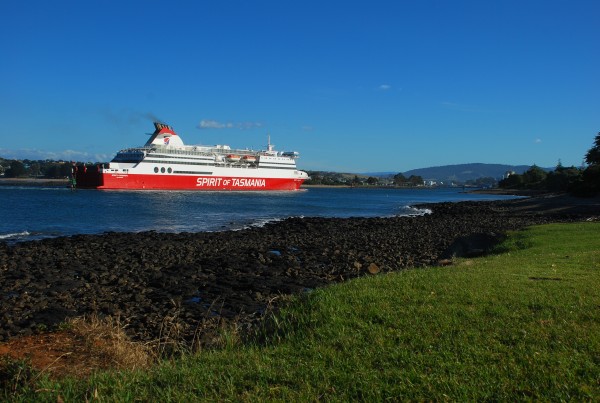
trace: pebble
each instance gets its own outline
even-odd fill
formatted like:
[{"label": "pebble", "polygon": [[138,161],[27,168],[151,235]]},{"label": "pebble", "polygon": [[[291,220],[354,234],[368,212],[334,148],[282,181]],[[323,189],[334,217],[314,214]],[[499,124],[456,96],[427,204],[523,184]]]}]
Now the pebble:
[{"label": "pebble", "polygon": [[[507,231],[547,222],[579,220],[577,216],[526,214],[507,208],[493,208],[496,202],[462,202],[428,205],[433,214],[417,217],[364,218],[292,218],[248,230],[204,233],[109,233],[48,239],[9,246],[0,241],[0,318],[11,318],[0,322],[0,341],[27,334],[33,329],[44,328],[53,329],[71,317],[94,314],[119,315],[128,325],[125,329],[133,340],[145,341],[159,339],[166,318],[174,318],[184,339],[212,339],[211,335],[197,335],[206,319],[218,317],[221,322],[235,321],[243,326],[252,322],[286,294],[300,293],[337,281],[420,265],[434,265],[458,255],[483,255]],[[28,295],[14,304],[14,297]]]}]

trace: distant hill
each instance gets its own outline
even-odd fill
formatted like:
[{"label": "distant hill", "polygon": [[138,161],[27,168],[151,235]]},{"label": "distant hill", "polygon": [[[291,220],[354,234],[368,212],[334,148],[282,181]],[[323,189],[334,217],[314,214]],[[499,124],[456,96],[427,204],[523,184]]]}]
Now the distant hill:
[{"label": "distant hill", "polygon": [[[502,164],[470,163],[468,164],[448,165],[410,170],[402,173],[407,179],[411,176],[419,176],[427,181],[442,182],[448,186],[452,182],[460,184],[485,178],[492,178],[496,181],[501,180],[507,172],[512,171],[520,175],[532,167],[528,165],[518,165],[518,166]],[[394,175],[399,173],[391,171],[383,172],[343,173],[322,171],[307,171],[311,177],[317,181],[324,181],[339,183],[344,183],[356,177],[360,180],[365,180],[370,177],[376,177],[380,179],[379,183],[390,183]],[[554,168],[540,168],[549,172],[554,170]]]},{"label": "distant hill", "polygon": [[[518,166],[499,164],[472,163],[468,164],[449,165],[436,167],[423,168],[411,170],[403,173],[404,176],[408,177],[412,175],[419,176],[426,180],[466,182],[466,181],[489,177],[496,179],[501,179],[506,172],[513,171],[518,174],[521,174],[529,169],[532,166],[524,165],[518,165]],[[541,168],[550,171],[554,168]]]}]

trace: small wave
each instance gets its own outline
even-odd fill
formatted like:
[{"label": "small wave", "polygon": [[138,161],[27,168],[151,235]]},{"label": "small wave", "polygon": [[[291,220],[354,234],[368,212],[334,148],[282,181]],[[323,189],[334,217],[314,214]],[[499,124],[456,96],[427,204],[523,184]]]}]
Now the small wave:
[{"label": "small wave", "polygon": [[279,217],[261,218],[257,218],[256,221],[238,228],[232,229],[233,230],[242,230],[252,228],[261,228],[268,224],[275,223],[283,221],[288,218],[304,218],[304,215],[299,215],[301,216]]},{"label": "small wave", "polygon": [[242,229],[255,228],[259,228],[263,227],[268,224],[271,223],[279,222],[284,220],[284,218],[274,217],[272,218],[260,218],[256,220],[256,221],[241,228]]},{"label": "small wave", "polygon": [[246,227],[256,227],[260,228],[270,223],[273,223],[278,222],[284,220],[281,218],[262,218],[253,223]]},{"label": "small wave", "polygon": [[33,241],[40,240],[48,238],[53,238],[65,235],[58,232],[42,232],[34,231],[30,232],[25,230],[26,231],[19,232],[0,234],[0,242],[5,242],[10,245],[14,245],[21,242]]},{"label": "small wave", "polygon": [[422,216],[432,214],[432,210],[427,208],[418,208],[410,206],[405,206],[401,207],[399,215],[404,216]]},{"label": "small wave", "polygon": [[22,231],[24,232],[12,233],[4,234],[0,234],[0,240],[8,240],[18,238],[26,237],[30,235],[32,235],[27,231]]}]

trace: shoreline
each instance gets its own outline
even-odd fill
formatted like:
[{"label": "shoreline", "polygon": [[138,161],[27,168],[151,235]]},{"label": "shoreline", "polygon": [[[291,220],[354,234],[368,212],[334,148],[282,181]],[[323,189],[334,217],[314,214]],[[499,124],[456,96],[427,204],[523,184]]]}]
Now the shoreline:
[{"label": "shoreline", "polygon": [[[68,178],[62,179],[38,178],[8,178],[0,177],[0,186],[48,187],[70,187],[70,181]],[[511,189],[506,189],[494,188],[490,189],[472,188],[462,188],[464,193],[486,194],[497,195],[510,195],[531,197],[542,196],[548,194],[548,192],[533,190]],[[377,189],[400,190],[423,190],[440,189],[440,187],[421,187],[423,186],[409,187],[379,186],[361,186],[341,185],[303,184],[298,190],[314,188],[341,189]],[[454,189],[461,189],[461,187],[455,187]]]},{"label": "shoreline", "polygon": [[210,345],[211,334],[219,323],[234,323],[243,328],[251,327],[269,309],[275,309],[282,296],[300,294],[308,290],[362,276],[439,264],[456,256],[475,256],[489,250],[506,232],[537,224],[600,219],[600,198],[575,200],[565,195],[496,201],[454,202],[422,204],[434,212],[430,215],[415,217],[361,218],[290,218],[258,228],[208,233],[160,233],[152,231],[137,233],[107,233],[99,235],[82,235],[23,242],[11,246],[0,241],[0,290],[6,301],[0,308],[0,342],[36,333],[41,329],[54,329],[69,318],[92,315],[118,317],[126,322],[128,335],[134,340],[147,341],[160,338],[161,328],[166,317],[178,318],[182,339],[190,341],[202,325],[200,344]]},{"label": "shoreline", "polygon": [[69,187],[69,179],[50,179],[42,178],[38,179],[34,178],[0,178],[0,186],[17,186],[40,187]]}]

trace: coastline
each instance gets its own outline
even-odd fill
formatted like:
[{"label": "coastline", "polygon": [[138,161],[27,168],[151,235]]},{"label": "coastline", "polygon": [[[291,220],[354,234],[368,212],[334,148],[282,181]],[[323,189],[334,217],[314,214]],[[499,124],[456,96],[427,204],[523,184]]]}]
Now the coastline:
[{"label": "coastline", "polygon": [[492,188],[485,189],[483,188],[479,188],[477,189],[464,190],[468,193],[481,194],[506,195],[510,195],[530,197],[538,197],[553,194],[557,195],[555,193],[542,190],[528,189],[514,189]]},{"label": "coastline", "polygon": [[315,288],[361,276],[439,264],[456,256],[475,256],[486,252],[508,231],[536,224],[596,220],[600,218],[600,198],[582,199],[554,195],[511,200],[425,204],[433,214],[417,217],[364,218],[290,218],[261,227],[236,231],[168,234],[151,231],[139,233],[107,233],[100,235],[81,235],[20,243],[11,247],[0,241],[0,288],[7,301],[0,308],[0,317],[9,318],[0,324],[0,342],[35,333],[40,329],[54,329],[69,318],[91,315],[118,317],[125,321],[129,336],[135,340],[157,340],[165,317],[177,317],[182,339],[191,340],[202,325],[201,343],[210,345],[212,327],[206,325],[207,320],[215,324],[229,322],[248,328],[285,295],[299,294]]},{"label": "coastline", "polygon": [[52,179],[20,178],[0,178],[0,186],[17,186],[40,187],[69,187],[69,179]]}]

